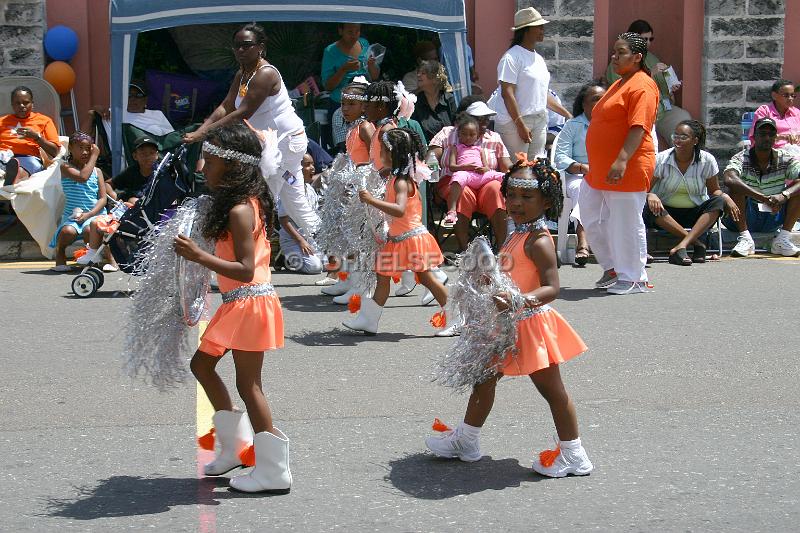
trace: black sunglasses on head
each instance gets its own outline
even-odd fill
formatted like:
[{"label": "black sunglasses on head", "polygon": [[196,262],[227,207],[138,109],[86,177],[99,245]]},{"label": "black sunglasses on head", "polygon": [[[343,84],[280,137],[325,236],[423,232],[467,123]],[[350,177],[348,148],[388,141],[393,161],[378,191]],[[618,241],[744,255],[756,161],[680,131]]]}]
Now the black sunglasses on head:
[{"label": "black sunglasses on head", "polygon": [[251,41],[246,41],[242,42],[233,42],[231,47],[235,50],[239,49],[243,49],[247,50],[258,44],[258,43]]}]

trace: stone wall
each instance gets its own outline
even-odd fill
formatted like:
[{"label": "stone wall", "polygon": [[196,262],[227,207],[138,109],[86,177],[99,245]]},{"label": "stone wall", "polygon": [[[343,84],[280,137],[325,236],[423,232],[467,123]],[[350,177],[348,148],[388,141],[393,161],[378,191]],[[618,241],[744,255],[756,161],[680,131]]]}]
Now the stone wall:
[{"label": "stone wall", "polygon": [[45,31],[45,0],[0,0],[0,77],[9,76],[42,76],[44,64],[43,36]]},{"label": "stone wall", "polygon": [[551,76],[551,87],[559,96],[567,109],[571,109],[573,101],[581,85],[591,80],[593,72],[594,28],[594,0],[516,0],[516,10],[532,6],[551,22],[545,28],[545,41],[537,45],[537,50],[546,60]]},{"label": "stone wall", "polygon": [[726,161],[736,150],[736,146],[741,138],[741,117],[744,112],[753,111],[759,106],[770,101],[770,85],[781,77],[784,49],[784,0],[705,0],[705,31],[703,120],[708,127],[708,148],[721,162]]}]

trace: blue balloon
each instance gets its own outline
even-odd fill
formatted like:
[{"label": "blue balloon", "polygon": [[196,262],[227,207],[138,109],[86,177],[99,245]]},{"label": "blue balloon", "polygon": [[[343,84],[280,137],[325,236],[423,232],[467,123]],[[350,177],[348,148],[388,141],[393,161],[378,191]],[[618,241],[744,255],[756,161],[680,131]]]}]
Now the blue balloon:
[{"label": "blue balloon", "polygon": [[46,33],[44,39],[44,45],[47,55],[55,60],[62,61],[70,61],[77,51],[78,47],[78,35],[71,29],[62,25],[51,27]]}]

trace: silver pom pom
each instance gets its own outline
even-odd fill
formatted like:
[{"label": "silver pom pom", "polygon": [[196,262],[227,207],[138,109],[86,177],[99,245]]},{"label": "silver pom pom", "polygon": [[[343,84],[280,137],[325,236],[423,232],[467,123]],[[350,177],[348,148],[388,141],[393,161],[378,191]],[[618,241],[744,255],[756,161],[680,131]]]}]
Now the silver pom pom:
[{"label": "silver pom pom", "polygon": [[210,279],[210,271],[201,265],[183,260],[176,255],[173,246],[174,239],[180,233],[188,234],[203,250],[213,253],[214,243],[203,239],[200,233],[200,225],[212,203],[208,197],[186,200],[171,218],[155,226],[142,240],[136,262],[134,275],[139,277],[138,287],[135,291],[132,304],[128,311],[123,357],[125,370],[132,377],[140,377],[163,391],[184,382],[188,374],[185,362],[191,354],[190,337],[191,325],[196,324],[205,308],[205,299]]}]

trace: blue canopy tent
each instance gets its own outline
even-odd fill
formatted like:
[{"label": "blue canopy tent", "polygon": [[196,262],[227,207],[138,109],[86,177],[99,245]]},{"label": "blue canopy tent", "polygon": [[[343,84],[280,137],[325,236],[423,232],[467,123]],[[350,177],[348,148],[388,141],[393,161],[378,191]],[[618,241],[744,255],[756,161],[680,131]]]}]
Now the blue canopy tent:
[{"label": "blue canopy tent", "polygon": [[403,2],[380,0],[237,0],[226,2],[214,0],[110,0],[112,70],[111,75],[112,145],[114,173],[120,171],[122,138],[121,121],[123,106],[127,101],[128,87],[134,62],[137,37],[139,32],[187,25],[260,21],[300,21],[342,23],[346,22],[404,27],[437,32],[441,40],[443,61],[449,73],[457,100],[471,91],[466,52],[466,20],[463,0],[405,0]]}]

